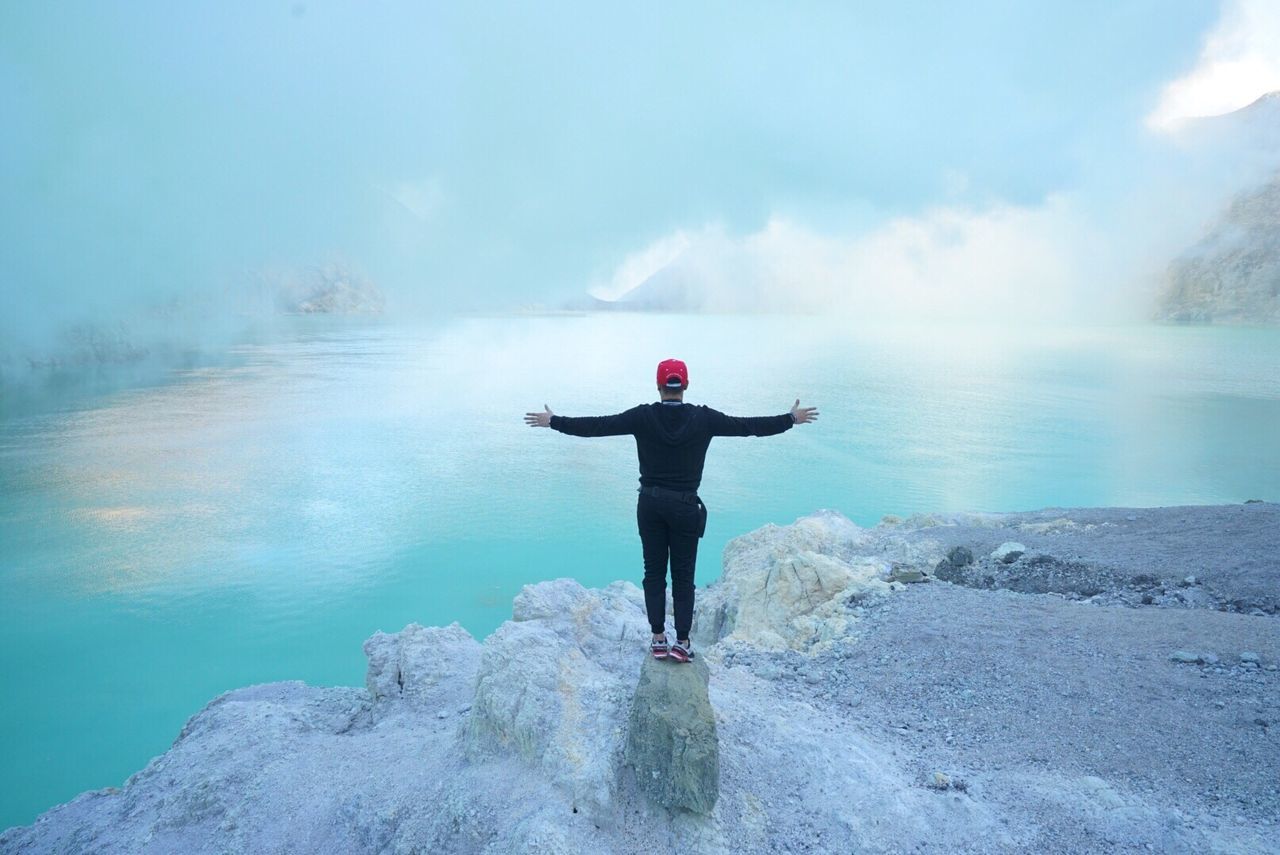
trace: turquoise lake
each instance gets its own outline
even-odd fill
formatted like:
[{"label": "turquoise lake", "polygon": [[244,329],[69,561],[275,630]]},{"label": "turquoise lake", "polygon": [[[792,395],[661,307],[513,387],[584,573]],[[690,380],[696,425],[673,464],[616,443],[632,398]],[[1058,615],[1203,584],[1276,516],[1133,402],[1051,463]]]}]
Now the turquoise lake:
[{"label": "turquoise lake", "polygon": [[171,373],[163,382],[60,402],[56,409],[6,414],[0,420],[0,649],[5,690],[0,707],[4,743],[0,827],[31,822],[39,812],[86,789],[118,785],[172,743],[186,719],[219,693],[256,682],[296,679],[319,685],[364,685],[363,640],[376,631],[457,621],[480,638],[497,628],[521,585],[565,575],[593,586],[642,576],[635,521],[635,446],[628,437],[579,439],[524,426],[522,415],[545,404],[564,415],[608,414],[654,399],[654,365],[675,356],[690,364],[689,400],[743,416],[785,413],[796,398],[821,410],[819,422],[771,438],[719,439],[712,443],[701,493],[711,512],[697,582],[713,581],[727,540],[766,523],[788,523],[819,508],[832,508],[867,526],[886,514],[959,510],[1014,511],[1056,506],[1143,506],[1280,500],[1280,330],[1173,327],[884,327],[809,318],[611,315],[464,317],[421,326],[305,317],[233,350],[215,365]]}]

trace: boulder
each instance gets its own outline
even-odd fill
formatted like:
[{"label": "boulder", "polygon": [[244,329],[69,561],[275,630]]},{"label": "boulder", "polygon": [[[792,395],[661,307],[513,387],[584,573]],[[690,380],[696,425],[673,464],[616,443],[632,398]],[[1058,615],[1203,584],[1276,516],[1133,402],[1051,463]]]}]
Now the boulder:
[{"label": "boulder", "polygon": [[787,526],[769,525],[733,540],[725,547],[722,578],[699,594],[693,629],[694,640],[704,647],[723,641],[740,642],[767,649],[818,653],[846,637],[854,624],[858,607],[873,604],[897,588],[892,582],[925,580],[944,554],[936,540],[911,536],[903,528],[882,525],[865,530],[840,514],[823,510]]},{"label": "boulder", "polygon": [[782,556],[752,556],[741,562],[728,561],[718,589],[709,590],[700,602],[693,635],[704,646],[726,639],[743,641],[762,648],[814,652],[845,636],[853,619],[850,606],[891,590],[883,577],[889,569],[883,561],[865,560],[852,564],[814,551]]},{"label": "boulder", "polygon": [[946,558],[947,562],[956,567],[962,567],[973,563],[974,559],[973,553],[968,547],[962,546],[956,546],[948,551]]},{"label": "boulder", "polygon": [[942,581],[955,582],[963,582],[965,575],[963,568],[956,565],[944,558],[935,565],[932,572],[934,577]]},{"label": "boulder", "polygon": [[1010,541],[1003,543],[992,552],[990,556],[992,559],[1006,564],[1013,563],[1026,552],[1026,548],[1022,543]]},{"label": "boulder", "polygon": [[625,762],[634,769],[639,789],[663,807],[708,815],[714,807],[719,794],[719,749],[715,717],[708,695],[709,671],[704,661],[696,658],[691,663],[676,663],[649,658],[645,659],[630,707],[625,755]]},{"label": "boulder", "polygon": [[706,647],[728,638],[768,649],[815,652],[846,634],[852,619],[850,605],[890,591],[887,581],[892,562],[875,554],[878,538],[837,513],[822,512],[785,527],[770,525],[732,541],[725,548],[722,578],[699,595],[693,631],[694,641]]}]

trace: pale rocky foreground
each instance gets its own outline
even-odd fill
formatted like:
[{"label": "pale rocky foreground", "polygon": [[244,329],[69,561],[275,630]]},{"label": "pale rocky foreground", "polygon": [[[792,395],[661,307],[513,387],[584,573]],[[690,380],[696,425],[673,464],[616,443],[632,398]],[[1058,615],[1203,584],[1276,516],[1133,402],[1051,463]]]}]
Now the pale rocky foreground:
[{"label": "pale rocky foreground", "polygon": [[1206,508],[1059,510],[1003,515],[920,516],[863,529],[830,511],[750,533],[727,546],[722,580],[700,592],[694,667],[647,660],[642,594],[629,582],[591,591],[568,579],[528,586],[515,600],[512,618],[481,644],[456,625],[376,634],[364,644],[369,661],[366,688],[317,688],[294,681],[249,687],[221,695],[188,722],[170,750],[118,788],[90,792],[0,836],[0,852],[447,852],[508,853],[1035,851],[1280,852],[1280,505],[1258,503]]}]

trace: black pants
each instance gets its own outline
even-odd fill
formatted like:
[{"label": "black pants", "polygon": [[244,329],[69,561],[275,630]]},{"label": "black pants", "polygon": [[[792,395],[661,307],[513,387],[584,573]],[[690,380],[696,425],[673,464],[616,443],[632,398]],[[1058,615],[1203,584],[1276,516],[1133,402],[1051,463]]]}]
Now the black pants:
[{"label": "black pants", "polygon": [[638,498],[637,519],[643,552],[644,571],[643,586],[647,614],[652,633],[664,633],[667,565],[670,560],[676,639],[688,639],[691,628],[695,588],[694,581],[696,557],[701,521],[699,506],[672,498],[658,498],[642,493]]}]

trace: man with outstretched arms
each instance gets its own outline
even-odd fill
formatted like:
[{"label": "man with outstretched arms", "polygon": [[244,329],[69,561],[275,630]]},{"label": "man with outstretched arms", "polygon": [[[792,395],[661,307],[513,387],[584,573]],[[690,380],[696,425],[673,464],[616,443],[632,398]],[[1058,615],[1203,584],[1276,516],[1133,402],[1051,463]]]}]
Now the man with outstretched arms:
[{"label": "man with outstretched arms", "polygon": [[[693,657],[689,637],[693,615],[697,542],[705,530],[706,510],[698,495],[707,448],[714,436],[771,436],[818,418],[815,408],[800,408],[798,399],[788,414],[759,417],[733,417],[706,406],[686,404],[682,398],[689,385],[688,368],[680,359],[666,359],[657,366],[657,382],[661,400],[610,416],[568,417],[556,415],[544,404],[544,411],[527,413],[524,420],[532,427],[548,427],[569,435],[588,437],[631,435],[635,437],[641,475],[636,517],[642,544],[644,569],[643,586],[647,614],[653,635],[650,652],[656,657],[687,663]],[[676,643],[669,644],[665,631],[666,576],[670,561]]]}]

